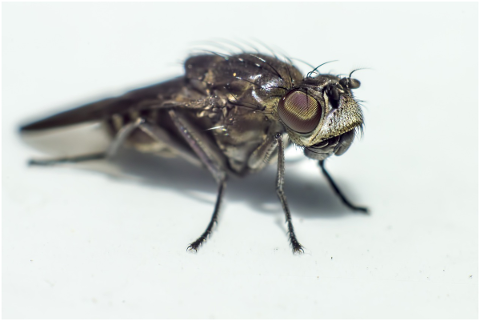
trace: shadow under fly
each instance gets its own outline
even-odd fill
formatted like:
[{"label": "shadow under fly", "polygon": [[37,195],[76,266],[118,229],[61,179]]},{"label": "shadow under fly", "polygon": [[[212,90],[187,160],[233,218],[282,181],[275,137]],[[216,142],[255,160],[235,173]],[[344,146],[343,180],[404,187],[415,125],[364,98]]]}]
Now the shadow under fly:
[{"label": "shadow under fly", "polygon": [[[186,162],[167,158],[160,159],[157,157],[130,150],[126,150],[112,160],[127,177],[135,178],[138,183],[161,189],[174,189],[200,201],[205,201],[204,197],[198,197],[198,192],[216,193],[214,185],[206,171],[202,171]],[[333,199],[334,191],[327,186],[328,182],[321,180],[320,169],[316,169],[318,175],[305,175],[293,169],[285,173],[285,179],[288,183],[284,189],[289,196],[289,203],[294,210],[296,216],[311,218],[320,217],[324,218],[341,216],[350,213],[341,205],[340,200]],[[265,170],[250,176],[238,178],[234,176],[229,180],[229,187],[224,200],[245,203],[253,209],[262,213],[277,215],[281,208],[274,190],[276,172],[273,166],[268,166]]]}]

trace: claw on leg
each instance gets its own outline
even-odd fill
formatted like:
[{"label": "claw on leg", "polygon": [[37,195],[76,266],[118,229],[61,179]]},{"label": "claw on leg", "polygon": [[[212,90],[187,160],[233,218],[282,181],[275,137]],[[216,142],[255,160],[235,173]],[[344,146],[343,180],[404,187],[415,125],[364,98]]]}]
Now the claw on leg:
[{"label": "claw on leg", "polygon": [[202,239],[202,237],[196,240],[196,241],[192,243],[187,247],[187,251],[193,251],[198,252],[198,248],[202,245],[205,240],[206,239]]}]

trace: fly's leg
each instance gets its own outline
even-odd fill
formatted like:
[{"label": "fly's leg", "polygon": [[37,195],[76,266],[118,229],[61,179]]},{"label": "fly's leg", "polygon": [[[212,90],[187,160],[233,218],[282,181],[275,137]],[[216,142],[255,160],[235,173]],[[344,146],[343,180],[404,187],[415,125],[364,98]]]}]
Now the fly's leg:
[{"label": "fly's leg", "polygon": [[319,161],[319,166],[320,166],[323,173],[327,179],[337,195],[338,195],[344,204],[345,205],[349,208],[354,211],[360,211],[358,212],[368,213],[368,209],[365,207],[356,206],[351,203],[343,194],[337,186],[335,182],[334,182],[332,178],[327,171],[324,164],[324,160],[320,160],[322,161]]},{"label": "fly's leg", "polygon": [[293,225],[291,221],[291,215],[283,188],[284,180],[285,163],[284,154],[284,143],[281,133],[266,139],[252,154],[248,161],[248,165],[252,171],[257,171],[263,168],[267,165],[270,158],[275,152],[277,149],[278,155],[277,177],[276,182],[276,190],[286,217],[286,221],[288,228],[289,239],[294,253],[297,252],[303,252],[303,247],[298,241],[295,235]]},{"label": "fly's leg", "polygon": [[277,194],[281,202],[285,215],[288,228],[288,233],[290,242],[294,253],[297,252],[304,252],[302,245],[298,241],[295,235],[293,225],[291,220],[291,216],[290,211],[288,207],[287,200],[283,189],[284,181],[285,164],[284,153],[284,143],[281,134],[277,134],[275,138],[276,138],[278,145],[278,162],[277,171],[276,188]]},{"label": "fly's leg", "polygon": [[189,149],[182,144],[176,139],[172,138],[174,137],[164,129],[156,125],[145,122],[140,125],[138,128],[148,135],[153,139],[165,145],[170,149],[174,151],[180,157],[187,161],[196,166],[202,166],[202,164],[196,155]]},{"label": "fly's leg", "polygon": [[278,143],[277,142],[277,137],[269,135],[265,140],[251,155],[248,160],[248,166],[252,173],[260,170],[264,168],[268,165],[270,159],[276,151]]},{"label": "fly's leg", "polygon": [[105,152],[101,152],[99,153],[89,154],[85,155],[69,157],[58,158],[52,159],[31,159],[28,161],[28,165],[33,166],[46,166],[59,164],[64,163],[75,163],[93,160],[97,160],[104,159],[106,158],[106,154]]},{"label": "fly's leg", "polygon": [[97,160],[109,158],[113,157],[116,153],[122,144],[134,130],[140,126],[144,121],[142,118],[138,118],[135,122],[130,123],[120,129],[115,136],[107,151],[98,153],[61,158],[40,160],[34,159],[29,160],[29,165],[46,166],[50,165],[54,165],[62,163],[75,163],[93,160]]},{"label": "fly's leg", "polygon": [[187,250],[192,250],[197,251],[199,247],[203,244],[211,233],[214,226],[217,221],[221,202],[226,184],[226,178],[225,161],[220,151],[215,145],[211,144],[207,138],[203,136],[202,132],[197,129],[189,120],[173,110],[169,110],[169,114],[180,133],[205,167],[210,171],[219,186],[215,208],[209,223],[203,234],[195,241],[188,246]]},{"label": "fly's leg", "polygon": [[224,178],[224,180],[220,182],[215,206],[211,219],[206,229],[202,235],[195,241],[188,246],[186,250],[193,250],[197,251],[199,247],[203,244],[211,233],[214,226],[218,221],[218,216],[223,195],[226,184],[226,180]]}]

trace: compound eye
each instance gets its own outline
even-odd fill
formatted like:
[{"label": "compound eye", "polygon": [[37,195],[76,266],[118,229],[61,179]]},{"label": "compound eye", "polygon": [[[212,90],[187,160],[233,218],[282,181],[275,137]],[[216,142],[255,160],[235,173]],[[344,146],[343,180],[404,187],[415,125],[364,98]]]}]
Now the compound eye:
[{"label": "compound eye", "polygon": [[308,133],[314,130],[317,126],[321,118],[321,108],[316,100],[305,92],[299,91],[294,91],[284,96],[280,101],[278,105],[278,114],[283,123],[291,129],[299,133]]}]

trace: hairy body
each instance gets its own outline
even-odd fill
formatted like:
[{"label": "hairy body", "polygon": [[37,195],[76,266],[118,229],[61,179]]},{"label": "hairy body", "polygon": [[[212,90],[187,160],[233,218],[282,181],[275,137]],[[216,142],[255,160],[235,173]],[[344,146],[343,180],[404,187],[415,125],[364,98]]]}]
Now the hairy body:
[{"label": "hairy body", "polygon": [[185,61],[185,75],[165,82],[134,90],[118,97],[109,98],[82,106],[21,127],[22,131],[42,130],[90,121],[100,121],[106,124],[113,138],[112,146],[106,153],[53,160],[31,162],[37,165],[44,165],[67,161],[80,161],[112,156],[121,144],[125,144],[141,151],[167,157],[178,156],[209,170],[219,185],[217,202],[212,219],[204,234],[189,246],[195,250],[205,241],[216,221],[220,202],[228,174],[242,176],[261,170],[272,160],[278,159],[277,191],[287,218],[290,241],[294,251],[302,251],[302,247],[295,237],[289,211],[283,191],[284,149],[291,143],[303,147],[306,156],[318,160],[324,173],[337,193],[348,206],[355,210],[366,211],[349,203],[334,184],[323,165],[323,160],[334,154],[341,155],[347,150],[353,141],[356,129],[362,128],[363,120],[361,110],[351,91],[361,85],[357,80],[350,77],[342,78],[328,74],[316,74],[316,69],[303,77],[299,70],[289,61],[283,61],[275,57],[260,54],[242,53],[237,55],[225,56],[214,54],[194,56]]}]

